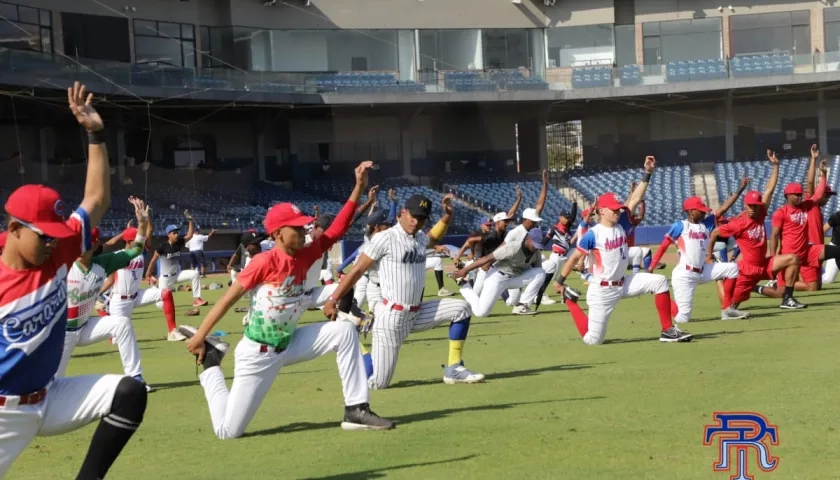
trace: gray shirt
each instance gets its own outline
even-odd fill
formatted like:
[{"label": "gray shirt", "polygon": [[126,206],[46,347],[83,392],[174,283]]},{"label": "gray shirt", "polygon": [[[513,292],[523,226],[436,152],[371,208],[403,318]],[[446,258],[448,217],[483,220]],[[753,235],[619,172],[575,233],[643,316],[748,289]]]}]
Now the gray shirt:
[{"label": "gray shirt", "polygon": [[496,260],[494,267],[504,274],[511,276],[516,276],[520,275],[525,271],[533,267],[541,265],[542,260],[541,251],[536,251],[532,253],[526,252],[523,246],[524,239],[517,242],[504,244],[498,248],[493,252],[493,256]]}]

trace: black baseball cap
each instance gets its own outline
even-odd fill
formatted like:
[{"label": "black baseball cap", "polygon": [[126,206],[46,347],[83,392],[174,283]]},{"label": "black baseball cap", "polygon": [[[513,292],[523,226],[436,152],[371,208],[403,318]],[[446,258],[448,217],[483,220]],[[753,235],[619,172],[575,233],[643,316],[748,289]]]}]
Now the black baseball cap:
[{"label": "black baseball cap", "polygon": [[369,226],[374,227],[385,224],[389,225],[393,225],[393,220],[389,221],[388,216],[389,216],[389,212],[385,210],[379,210],[368,217],[366,224]]},{"label": "black baseball cap", "polygon": [[403,207],[413,216],[419,218],[427,218],[430,216],[432,209],[432,201],[425,196],[418,194],[410,196]]},{"label": "black baseball cap", "polygon": [[253,232],[247,232],[243,233],[240,239],[240,243],[243,245],[258,244],[267,238],[264,234]]}]

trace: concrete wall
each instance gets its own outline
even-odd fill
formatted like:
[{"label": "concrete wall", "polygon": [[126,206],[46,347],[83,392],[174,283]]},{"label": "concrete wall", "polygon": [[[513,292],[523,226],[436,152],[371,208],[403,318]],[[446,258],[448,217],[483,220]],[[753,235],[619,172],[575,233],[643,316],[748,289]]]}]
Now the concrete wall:
[{"label": "concrete wall", "polygon": [[[816,0],[805,0],[801,1],[785,0],[750,1],[734,0],[723,2],[719,0],[635,0],[636,22],[664,21],[682,19],[721,17],[735,15],[768,13],[825,8],[827,2]],[[717,11],[719,6],[724,6],[724,12]],[[730,4],[734,8],[734,12],[727,9]]]}]

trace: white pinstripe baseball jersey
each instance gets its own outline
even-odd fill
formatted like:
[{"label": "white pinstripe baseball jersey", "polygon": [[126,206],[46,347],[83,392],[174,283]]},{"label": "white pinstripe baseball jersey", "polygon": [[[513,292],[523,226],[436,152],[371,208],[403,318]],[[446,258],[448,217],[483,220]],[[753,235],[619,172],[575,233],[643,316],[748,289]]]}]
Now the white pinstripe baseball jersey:
[{"label": "white pinstripe baseball jersey", "polygon": [[422,295],[425,284],[425,273],[426,251],[430,239],[424,232],[419,232],[412,236],[406,233],[398,222],[396,225],[372,237],[364,253],[373,260],[380,263],[378,271],[383,298],[395,303],[407,306],[419,305],[422,300]]}]

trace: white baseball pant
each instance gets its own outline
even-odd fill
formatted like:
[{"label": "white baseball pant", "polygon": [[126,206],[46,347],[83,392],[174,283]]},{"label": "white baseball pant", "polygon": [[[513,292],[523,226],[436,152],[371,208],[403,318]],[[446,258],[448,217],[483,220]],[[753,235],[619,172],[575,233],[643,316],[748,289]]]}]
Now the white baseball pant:
[{"label": "white baseball pant", "polygon": [[213,429],[219,439],[229,439],[241,437],[283,366],[304,362],[334,351],[342,384],[345,405],[350,406],[368,402],[368,392],[365,367],[362,359],[356,327],[351,322],[319,322],[297,328],[287,349],[277,353],[274,349],[243,337],[235,349],[234,377],[230,391],[226,385],[224,375],[220,367],[214,367],[206,370],[198,376],[208,403]]},{"label": "white baseball pant", "polygon": [[319,276],[319,280],[325,282],[332,282],[334,279],[332,271],[329,269],[322,269]]},{"label": "white baseball pant", "polygon": [[634,297],[647,293],[656,294],[668,292],[668,279],[663,275],[640,272],[625,276],[623,286],[601,286],[599,280],[591,279],[587,290],[586,301],[588,308],[588,330],[582,341],[588,345],[598,345],[603,343],[606,335],[606,331],[609,319],[616,305],[621,298]]},{"label": "white baseball pant", "polygon": [[443,271],[443,261],[441,257],[426,257],[425,270],[433,269],[435,271]]},{"label": "white baseball pant", "polygon": [[109,414],[111,410],[118,383],[125,377],[121,375],[89,375],[65,378],[57,378],[48,385],[45,399],[38,404],[30,405],[19,405],[19,396],[6,396],[5,404],[0,410],[0,478],[4,477],[16,459],[35,437],[59,435],[79,429]]},{"label": "white baseball pant", "polygon": [[[553,279],[556,274],[562,267],[566,260],[567,256],[554,253],[552,252],[547,260],[544,260],[541,265],[546,274],[546,278],[550,277]],[[510,306],[514,306],[520,303],[520,299],[522,290],[518,288],[516,289],[508,289],[508,297],[506,300],[506,305]],[[480,295],[480,291],[476,293]]]},{"label": "white baseball pant", "polygon": [[[824,263],[824,271],[822,277],[822,284],[828,284],[833,283],[837,276],[838,272],[838,267],[837,263],[835,259],[827,259]],[[834,245],[833,243],[829,243],[829,245]]]},{"label": "white baseball pant", "polygon": [[76,346],[85,346],[114,338],[118,347],[124,370],[126,376],[133,377],[142,374],[139,346],[129,317],[125,316],[108,315],[103,317],[96,316],[89,319],[87,323],[77,330],[65,332],[64,346],[60,363],[56,376],[64,377],[73,351]]},{"label": "white baseball pant", "polygon": [[231,269],[230,274],[230,278],[232,283],[235,282],[240,272],[239,271],[235,269]]},{"label": "white baseball pant", "polygon": [[161,275],[158,279],[158,284],[159,288],[172,290],[177,284],[189,281],[192,283],[192,291],[193,297],[197,299],[201,297],[201,292],[200,273],[196,270],[181,270],[178,274],[168,275]]},{"label": "white baseball pant", "polygon": [[694,292],[697,285],[714,281],[726,279],[733,279],[738,277],[739,269],[736,263],[729,262],[725,263],[704,264],[701,272],[695,272],[688,270],[685,264],[678,264],[672,271],[671,281],[673,288],[673,299],[678,307],[678,313],[675,318],[676,322],[684,323],[690,321],[694,297]]},{"label": "white baseball pant", "polygon": [[476,294],[467,283],[460,290],[463,297],[470,304],[474,317],[486,317],[490,315],[493,305],[505,289],[514,289],[518,297],[519,288],[526,287],[521,299],[522,304],[530,305],[535,303],[537,295],[546,275],[544,270],[540,267],[532,267],[518,276],[509,276],[494,268],[487,272],[487,276],[480,294]]},{"label": "white baseball pant", "polygon": [[162,308],[162,292],[160,288],[154,287],[138,290],[133,297],[114,293],[111,297],[109,304],[109,314],[116,316],[123,316],[131,318],[134,308],[136,308],[154,303],[159,304],[157,308]]},{"label": "white baseball pant", "polygon": [[378,304],[382,301],[381,287],[379,283],[372,280],[369,280],[366,286],[367,290],[366,294],[368,305],[368,311],[373,312]]},{"label": "white baseball pant", "polygon": [[644,262],[644,258],[650,254],[650,249],[646,247],[641,247],[636,246],[628,248],[628,256],[630,260],[629,263],[636,273],[640,268],[643,268]]},{"label": "white baseball pant", "polygon": [[367,296],[367,287],[369,280],[368,275],[362,275],[359,279],[354,286],[354,298],[359,308],[363,308],[362,307]]},{"label": "white baseball pant", "polygon": [[455,299],[442,299],[423,302],[412,312],[409,307],[402,306],[402,310],[395,309],[395,304],[391,303],[385,304],[381,302],[377,304],[374,314],[376,320],[373,324],[371,358],[373,365],[373,375],[368,379],[370,389],[385,389],[390,385],[396,366],[400,349],[410,332],[416,332],[428,330],[445,323],[457,322],[470,318],[470,305],[463,300]]},{"label": "white baseball pant", "polygon": [[305,309],[322,307],[339,286],[338,284],[334,283],[334,284],[315,287],[310,290],[308,295],[306,295],[302,301]]},{"label": "white baseball pant", "polygon": [[483,268],[479,268],[472,271],[475,272],[475,278],[473,287],[473,291],[478,295],[480,295],[484,285],[484,283],[487,277],[487,274],[490,269],[484,270]]}]

